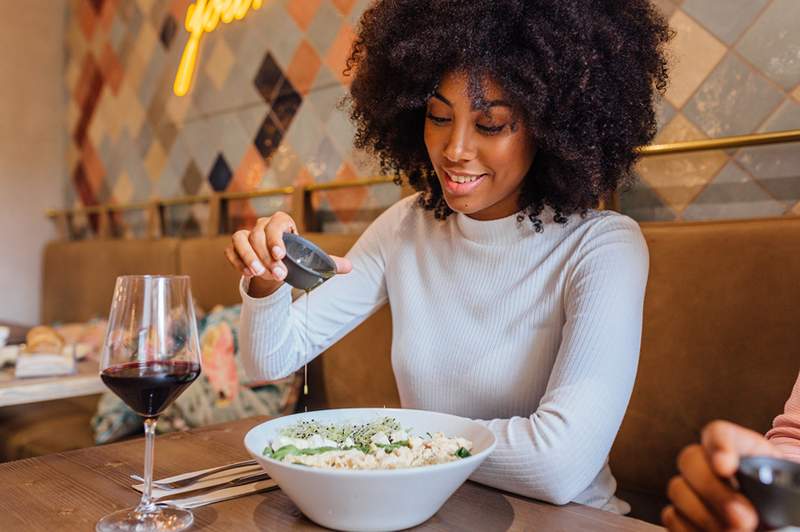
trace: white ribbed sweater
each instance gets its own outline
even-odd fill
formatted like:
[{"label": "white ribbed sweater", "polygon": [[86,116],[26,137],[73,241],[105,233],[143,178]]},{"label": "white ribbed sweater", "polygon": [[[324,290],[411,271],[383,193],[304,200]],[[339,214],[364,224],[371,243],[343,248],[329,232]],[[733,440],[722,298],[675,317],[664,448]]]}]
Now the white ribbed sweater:
[{"label": "white ribbed sweater", "polygon": [[288,285],[266,298],[252,299],[242,288],[241,353],[250,377],[276,379],[292,373],[358,325],[386,302],[390,302],[393,323],[392,364],[403,407],[434,410],[482,420],[498,437],[496,451],[471,478],[477,482],[558,504],[574,501],[617,512],[627,512],[628,506],[613,496],[616,486],[607,464],[608,453],[623,418],[635,378],[640,342],[643,300],[648,270],[647,248],[636,222],[617,213],[590,211],[586,217],[571,216],[566,226],[552,222],[552,211],[543,212],[544,231],[536,234],[530,221],[517,222],[516,215],[494,221],[477,221],[457,213],[442,221],[416,205],[416,195],[391,206],[363,234],[348,255],[354,271],[331,279],[310,294],[309,332],[311,351],[305,334],[303,297],[292,304]]}]

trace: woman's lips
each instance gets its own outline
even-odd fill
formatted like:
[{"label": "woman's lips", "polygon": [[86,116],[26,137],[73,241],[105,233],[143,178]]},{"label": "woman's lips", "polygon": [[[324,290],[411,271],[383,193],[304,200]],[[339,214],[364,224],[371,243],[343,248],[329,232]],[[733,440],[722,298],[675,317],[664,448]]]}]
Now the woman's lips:
[{"label": "woman's lips", "polygon": [[[444,182],[445,188],[451,195],[464,195],[468,194],[478,187],[485,178],[487,174],[474,175],[453,173],[452,175],[447,170],[442,170],[445,177]],[[461,183],[454,181],[453,175],[459,177],[478,177],[471,181]]]}]

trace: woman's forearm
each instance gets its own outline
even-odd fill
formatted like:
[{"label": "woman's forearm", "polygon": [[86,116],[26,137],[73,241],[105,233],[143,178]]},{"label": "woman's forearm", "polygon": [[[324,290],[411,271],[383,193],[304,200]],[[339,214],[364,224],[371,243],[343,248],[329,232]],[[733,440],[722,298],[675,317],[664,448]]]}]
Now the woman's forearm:
[{"label": "woman's forearm", "polygon": [[262,380],[275,380],[287,376],[302,365],[298,348],[299,343],[291,315],[291,291],[287,284],[266,297],[256,298],[252,296],[242,287],[242,297],[243,301],[240,324],[239,349],[242,362],[249,376],[254,379]]}]

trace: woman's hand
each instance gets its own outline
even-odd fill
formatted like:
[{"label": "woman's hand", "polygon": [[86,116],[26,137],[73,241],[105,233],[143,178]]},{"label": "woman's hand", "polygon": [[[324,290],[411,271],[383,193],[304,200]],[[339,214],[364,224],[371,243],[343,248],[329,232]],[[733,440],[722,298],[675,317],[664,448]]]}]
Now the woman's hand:
[{"label": "woman's hand", "polygon": [[[282,235],[287,232],[297,233],[296,223],[287,213],[278,212],[269,217],[259,218],[252,230],[239,230],[232,235],[232,244],[226,248],[225,254],[230,264],[246,277],[251,278],[248,294],[254,297],[264,297],[274,292],[282,285],[287,273],[286,266],[282,261],[286,253]],[[353,269],[348,259],[331,256],[336,263],[337,274],[347,273]]]},{"label": "woman's hand", "polygon": [[701,444],[695,444],[685,447],[678,457],[679,475],[672,478],[666,490],[672,505],[666,507],[662,513],[662,521],[669,530],[676,531],[709,530],[755,530],[758,525],[758,516],[752,504],[729,483],[738,468],[741,457],[751,455],[780,456],[778,449],[760,434],[727,421],[714,421],[703,429]]}]

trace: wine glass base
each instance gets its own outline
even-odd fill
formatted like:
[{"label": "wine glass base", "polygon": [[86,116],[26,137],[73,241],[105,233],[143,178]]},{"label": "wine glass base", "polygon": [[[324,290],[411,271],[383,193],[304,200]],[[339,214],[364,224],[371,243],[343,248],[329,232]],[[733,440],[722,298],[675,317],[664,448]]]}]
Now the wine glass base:
[{"label": "wine glass base", "polygon": [[103,517],[96,525],[96,532],[136,532],[167,531],[174,532],[186,530],[193,524],[194,517],[191,511],[170,505],[160,504],[152,511],[141,511],[137,508],[132,508],[121,510]]}]

